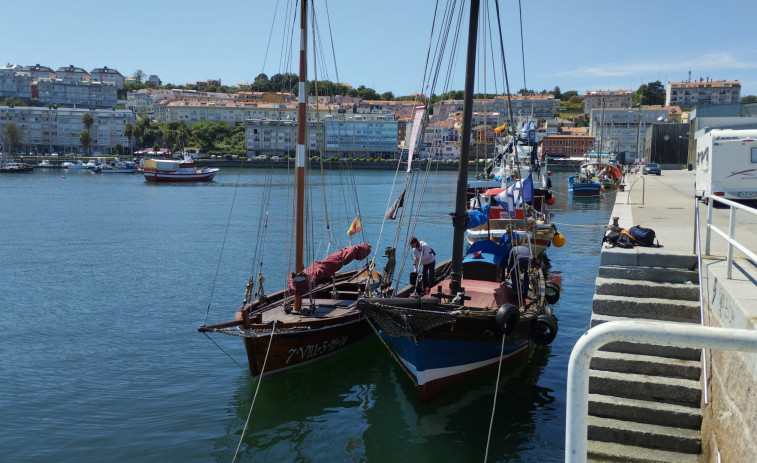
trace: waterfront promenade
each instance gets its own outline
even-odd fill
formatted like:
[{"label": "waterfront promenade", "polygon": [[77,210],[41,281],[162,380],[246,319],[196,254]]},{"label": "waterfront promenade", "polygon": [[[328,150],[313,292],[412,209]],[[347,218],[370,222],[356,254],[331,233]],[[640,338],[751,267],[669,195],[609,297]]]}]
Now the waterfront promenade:
[{"label": "waterfront promenade", "polygon": [[[699,228],[701,236],[702,268],[699,279],[701,293],[703,325],[744,330],[757,330],[757,265],[734,248],[732,275],[728,278],[727,257],[727,241],[713,232],[711,236],[709,255],[705,255],[708,207],[699,202],[699,222],[695,222],[695,172],[684,170],[664,170],[661,176],[631,174],[626,178],[625,190],[616,192],[612,217],[617,217],[619,226],[627,229],[635,225],[654,229],[661,247],[610,248],[603,246],[593,312],[598,321],[609,320],[605,313],[615,311],[616,316],[654,319],[653,311],[662,320],[672,320],[673,305],[664,305],[666,296],[652,295],[667,287],[677,287],[670,290],[681,292],[696,279],[696,274],[687,270],[695,270],[696,254],[694,242],[695,228]],[[757,354],[706,349],[704,366],[699,382],[705,393],[701,395],[701,461],[750,461],[757,453],[757,400],[752,393],[757,385]],[[757,217],[736,208],[734,238],[752,252],[757,251]],[[731,208],[712,210],[712,224],[728,234]],[[614,269],[626,275],[634,273],[648,283],[608,280],[604,274]],[[634,287],[634,292],[608,301],[607,287],[612,285]],[[659,413],[658,409],[675,398],[664,399],[659,395],[648,399],[653,404],[647,415]],[[634,301],[639,305],[640,312],[635,314],[624,313]],[[659,425],[655,430],[667,438],[674,433]],[[650,376],[644,376],[642,384],[656,381]],[[698,312],[690,322],[697,323],[700,318]],[[673,461],[690,461],[673,455]],[[695,294],[689,298],[696,308]],[[642,418],[641,423],[651,423]],[[630,432],[637,432],[629,425]]]}]

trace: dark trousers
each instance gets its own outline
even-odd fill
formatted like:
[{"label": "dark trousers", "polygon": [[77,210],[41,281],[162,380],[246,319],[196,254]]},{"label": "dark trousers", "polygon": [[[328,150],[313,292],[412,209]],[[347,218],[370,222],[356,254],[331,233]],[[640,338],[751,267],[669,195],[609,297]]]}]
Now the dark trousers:
[{"label": "dark trousers", "polygon": [[528,269],[529,267],[529,259],[519,259],[517,264],[512,268],[511,272],[511,282],[513,293],[516,293],[518,290],[517,282],[518,284],[518,269],[523,276],[523,278],[520,290],[522,295],[524,298],[528,295],[529,283]]},{"label": "dark trousers", "polygon": [[422,275],[423,289],[431,288],[433,286],[434,282],[435,261],[428,264],[423,264]]}]

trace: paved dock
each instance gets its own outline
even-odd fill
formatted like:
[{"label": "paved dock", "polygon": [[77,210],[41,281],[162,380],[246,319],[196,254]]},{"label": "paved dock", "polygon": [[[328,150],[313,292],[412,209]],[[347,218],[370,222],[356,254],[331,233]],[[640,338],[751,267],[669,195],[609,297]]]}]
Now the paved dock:
[{"label": "paved dock", "polygon": [[[594,455],[600,460],[614,456],[636,461],[689,461],[698,447],[705,461],[746,461],[757,455],[757,399],[749,392],[757,388],[757,354],[708,351],[705,358],[708,400],[698,407],[699,371],[700,358],[675,355],[620,346],[592,361],[594,399],[590,406],[590,440],[594,434]],[[695,172],[684,170],[664,170],[661,176],[629,174],[625,180],[625,190],[605,195],[615,200],[612,216],[618,218],[618,226],[628,229],[636,224],[654,230],[660,247],[608,248],[603,245],[591,326],[605,321],[642,318],[681,321],[684,313],[688,323],[699,323],[697,293],[690,294],[698,282],[702,289],[705,326],[757,330],[757,266],[736,249],[731,278],[727,277],[727,241],[715,233],[711,233],[710,254],[705,255],[708,207],[695,199]],[[678,426],[663,422],[664,409],[682,397],[680,391],[665,399],[662,382],[670,383],[672,377],[680,387],[684,383],[692,396],[686,405],[702,411],[689,426]],[[734,238],[752,252],[757,252],[757,216],[735,209]],[[728,234],[731,208],[713,208],[711,223]],[[701,235],[702,263],[701,280],[696,273],[695,231],[698,226]],[[624,428],[633,408],[647,410],[637,424]],[[631,391],[648,387],[661,388],[649,397],[638,397]],[[687,365],[687,373],[677,373],[660,360],[669,361],[673,356],[676,367]],[[615,411],[604,411],[601,394],[608,394]],[[629,397],[637,399],[633,407],[622,404]],[[642,455],[644,448],[652,448],[650,456]],[[628,377],[634,377],[633,384],[624,387]],[[659,371],[653,378],[649,372],[650,367]],[[699,207],[699,221],[694,217],[697,203]],[[690,434],[700,428],[702,437]],[[601,388],[605,381],[609,384],[606,391]],[[660,443],[670,438],[670,446]],[[673,422],[681,421],[675,414]]]}]

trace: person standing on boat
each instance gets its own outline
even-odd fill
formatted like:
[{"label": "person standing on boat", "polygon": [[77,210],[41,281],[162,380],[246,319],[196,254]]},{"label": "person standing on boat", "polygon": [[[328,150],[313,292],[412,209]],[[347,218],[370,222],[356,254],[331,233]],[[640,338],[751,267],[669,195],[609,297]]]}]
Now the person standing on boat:
[{"label": "person standing on boat", "polygon": [[[531,258],[531,253],[529,248],[526,244],[527,236],[523,236],[518,241],[518,245],[513,247],[509,255],[508,266],[511,278],[512,291],[517,294],[519,290],[524,300],[528,296],[529,282],[529,278],[528,271]],[[522,282],[519,288],[519,274],[522,275]]]},{"label": "person standing on boat", "polygon": [[423,289],[430,289],[434,282],[435,257],[435,253],[431,247],[426,242],[418,240],[415,236],[412,236],[409,241],[409,245],[413,250],[413,257],[416,274],[420,274],[419,269],[422,263],[422,277]]},{"label": "person standing on boat", "polygon": [[508,227],[502,234],[499,238],[498,243],[503,249],[501,267],[501,281],[506,281],[506,275],[508,267],[508,259],[511,252],[512,246],[512,234]]}]

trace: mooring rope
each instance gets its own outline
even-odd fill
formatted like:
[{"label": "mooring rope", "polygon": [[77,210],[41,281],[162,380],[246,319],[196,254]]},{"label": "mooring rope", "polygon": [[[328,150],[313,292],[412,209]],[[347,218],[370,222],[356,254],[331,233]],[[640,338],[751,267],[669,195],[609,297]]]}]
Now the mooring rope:
[{"label": "mooring rope", "polygon": [[503,360],[504,349],[505,341],[506,336],[504,334],[502,337],[501,349],[499,361],[496,381],[492,408],[488,433],[485,451],[484,463],[487,461],[493,426],[499,386],[501,372],[501,368]]},{"label": "mooring rope", "polygon": [[255,390],[246,421],[240,437],[240,440],[235,452],[232,463],[237,459],[251,416],[252,412],[264,374],[267,361],[275,331],[276,320],[274,320],[272,325],[268,348],[267,349],[262,368],[258,379],[258,383]]}]

